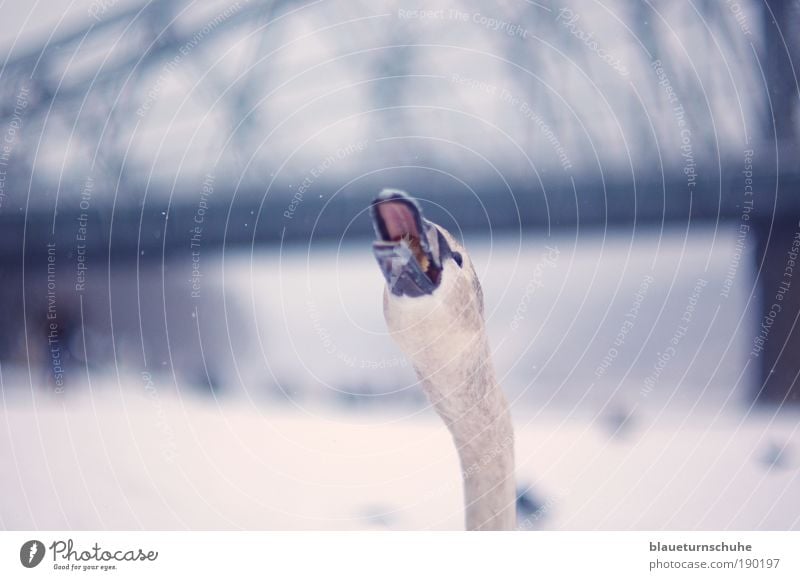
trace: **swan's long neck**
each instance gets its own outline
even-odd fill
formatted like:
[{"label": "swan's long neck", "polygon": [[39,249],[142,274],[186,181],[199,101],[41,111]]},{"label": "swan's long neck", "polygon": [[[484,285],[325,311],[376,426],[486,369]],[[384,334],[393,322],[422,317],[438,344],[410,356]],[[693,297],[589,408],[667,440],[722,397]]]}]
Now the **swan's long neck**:
[{"label": "swan's long neck", "polygon": [[464,487],[467,530],[512,530],[516,524],[516,493],[514,479],[514,437],[508,404],[503,392],[496,381],[481,307],[460,309],[456,321],[438,317],[439,313],[450,311],[441,307],[441,300],[456,299],[464,303],[481,300],[474,292],[456,297],[437,293],[432,296],[416,298],[387,296],[386,317],[394,337],[412,362],[427,394],[452,434],[460,460]]},{"label": "swan's long neck", "polygon": [[434,362],[425,357],[416,361],[415,366],[429,397],[453,436],[461,464],[466,508],[466,526],[468,530],[512,530],[516,524],[516,494],[514,480],[514,436],[508,405],[504,394],[496,382],[485,332],[469,337],[453,337],[443,357]]}]

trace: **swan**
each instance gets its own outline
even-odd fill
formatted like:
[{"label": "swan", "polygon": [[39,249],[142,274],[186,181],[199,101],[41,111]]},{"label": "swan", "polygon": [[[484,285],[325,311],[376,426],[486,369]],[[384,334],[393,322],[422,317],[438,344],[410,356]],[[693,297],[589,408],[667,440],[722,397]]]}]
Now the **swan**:
[{"label": "swan", "polygon": [[514,434],[507,400],[496,380],[484,321],[482,288],[468,254],[448,231],[424,218],[416,200],[401,190],[385,189],[371,202],[370,211],[377,239],[373,244],[373,252],[386,281],[383,300],[384,316],[390,335],[411,362],[425,392],[452,435],[461,465],[467,530],[510,530],[516,527],[516,491],[514,477]]}]

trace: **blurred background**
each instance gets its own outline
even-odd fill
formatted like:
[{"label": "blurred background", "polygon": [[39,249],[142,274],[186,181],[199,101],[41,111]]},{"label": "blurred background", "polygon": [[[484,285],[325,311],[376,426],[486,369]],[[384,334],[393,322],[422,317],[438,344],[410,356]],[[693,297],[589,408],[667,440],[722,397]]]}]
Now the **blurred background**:
[{"label": "blurred background", "polygon": [[461,529],[460,469],[448,434],[423,395],[410,365],[387,335],[382,314],[383,279],[372,257],[368,203],[383,186],[405,189],[418,198],[427,216],[463,239],[482,279],[496,370],[512,403],[517,435],[519,529],[800,529],[800,265],[800,197],[798,87],[800,4],[787,0],[661,0],[446,2],[75,0],[70,5],[8,1],[0,6],[0,370],[0,527],[8,529]]}]

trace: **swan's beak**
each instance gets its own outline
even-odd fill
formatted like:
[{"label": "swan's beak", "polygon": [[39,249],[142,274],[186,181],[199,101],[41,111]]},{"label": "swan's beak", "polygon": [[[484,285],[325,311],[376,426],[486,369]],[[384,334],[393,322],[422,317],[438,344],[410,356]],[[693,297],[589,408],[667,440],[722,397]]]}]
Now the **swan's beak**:
[{"label": "swan's beak", "polygon": [[373,251],[390,290],[394,295],[401,296],[418,297],[432,294],[439,285],[442,269],[439,253],[439,234],[435,227],[423,217],[420,207],[414,199],[402,191],[387,189],[381,192],[371,205],[371,213],[378,240],[373,243]]}]

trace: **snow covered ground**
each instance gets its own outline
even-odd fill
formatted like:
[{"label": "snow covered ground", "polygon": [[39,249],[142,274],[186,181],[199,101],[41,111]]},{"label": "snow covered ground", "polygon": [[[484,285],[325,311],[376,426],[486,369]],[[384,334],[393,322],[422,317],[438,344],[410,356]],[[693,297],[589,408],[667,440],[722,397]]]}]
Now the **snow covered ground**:
[{"label": "snow covered ground", "polygon": [[[153,398],[129,389],[118,393],[76,398],[67,404],[39,398],[34,406],[17,403],[5,407],[0,442],[0,524],[7,529],[461,529],[462,523],[460,480],[455,452],[446,431],[434,416],[322,410],[260,410],[240,404],[210,405],[195,398]],[[612,438],[602,426],[547,414],[529,422],[519,420],[517,451],[519,477],[538,507],[520,517],[521,529],[800,529],[799,437],[796,416],[756,415],[742,422],[730,417],[698,416],[687,422],[674,415],[633,436]],[[781,459],[776,449],[789,446]]]},{"label": "snow covered ground", "polygon": [[[241,310],[235,326],[217,329],[222,346],[228,334],[253,337],[253,348],[239,354],[214,396],[173,380],[168,373],[93,371],[86,385],[61,397],[28,387],[28,374],[3,367],[0,429],[0,527],[12,529],[461,529],[462,521],[460,481],[456,453],[442,424],[426,405],[408,365],[386,335],[380,311],[381,278],[366,244],[262,252],[250,255],[227,255],[220,267],[229,301]],[[521,529],[800,529],[800,415],[796,410],[751,406],[755,375],[750,351],[755,313],[747,255],[731,280],[733,237],[728,230],[637,234],[634,238],[583,233],[579,238],[467,240],[485,286],[487,317],[499,375],[514,405],[519,483],[526,492],[520,519]]]}]

